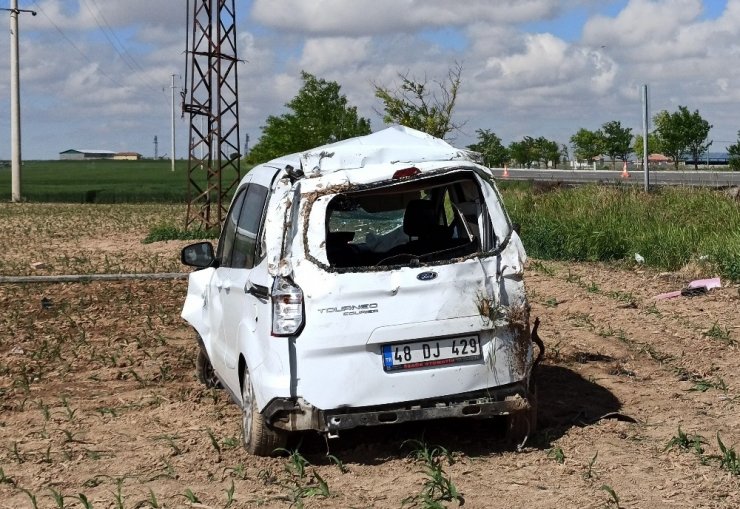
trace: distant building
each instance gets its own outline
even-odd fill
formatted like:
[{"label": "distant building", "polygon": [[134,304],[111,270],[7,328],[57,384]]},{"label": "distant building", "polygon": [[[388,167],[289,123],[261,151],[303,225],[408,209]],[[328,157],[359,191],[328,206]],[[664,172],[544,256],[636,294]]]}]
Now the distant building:
[{"label": "distant building", "polygon": [[70,149],[59,153],[60,160],[77,160],[100,159],[113,159],[117,152],[102,150]]},{"label": "distant building", "polygon": [[134,152],[119,152],[114,155],[113,159],[116,160],[139,160],[143,157],[141,154]]}]

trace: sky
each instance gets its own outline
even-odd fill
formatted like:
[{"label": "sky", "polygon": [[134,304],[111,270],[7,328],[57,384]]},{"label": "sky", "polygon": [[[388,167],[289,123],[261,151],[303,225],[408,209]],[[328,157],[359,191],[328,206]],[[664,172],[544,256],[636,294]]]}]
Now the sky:
[{"label": "sky", "polygon": [[[507,144],[524,136],[543,137],[565,144],[579,128],[596,129],[612,119],[640,134],[642,127],[641,85],[648,84],[651,116],[661,110],[676,111],[680,104],[697,111],[712,125],[713,152],[737,141],[740,128],[740,0],[401,0],[236,0],[239,67],[240,129],[253,146],[268,115],[280,115],[301,86],[301,70],[340,84],[349,101],[377,130],[385,128],[372,84],[394,88],[399,82],[399,74],[431,82],[444,80],[451,66],[462,64],[462,83],[453,119],[463,127],[451,134],[450,142],[461,147],[475,142],[477,129],[491,129]],[[66,149],[90,149],[138,152],[147,157],[154,156],[154,136],[159,138],[159,156],[170,154],[171,74],[176,77],[176,156],[186,159],[189,118],[181,118],[179,92],[184,87],[187,7],[184,0],[18,0],[20,8],[39,12],[19,14],[22,122],[23,159],[55,159]],[[7,35],[0,38],[0,160],[10,160],[10,59],[9,12],[0,11]],[[0,0],[0,7],[9,8],[11,0]]]}]

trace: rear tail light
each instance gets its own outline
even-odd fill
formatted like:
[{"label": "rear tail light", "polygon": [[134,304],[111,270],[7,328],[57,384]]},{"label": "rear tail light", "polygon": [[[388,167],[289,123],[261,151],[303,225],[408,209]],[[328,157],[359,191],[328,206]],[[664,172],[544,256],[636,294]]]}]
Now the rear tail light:
[{"label": "rear tail light", "polygon": [[399,170],[398,170],[393,174],[392,179],[397,180],[412,177],[420,174],[422,172],[418,168],[414,167],[411,167]]},{"label": "rear tail light", "polygon": [[276,277],[273,284],[271,296],[273,305],[272,322],[272,334],[275,336],[290,336],[298,333],[303,325],[304,321],[303,300],[303,295],[302,290],[288,279],[283,277]]}]

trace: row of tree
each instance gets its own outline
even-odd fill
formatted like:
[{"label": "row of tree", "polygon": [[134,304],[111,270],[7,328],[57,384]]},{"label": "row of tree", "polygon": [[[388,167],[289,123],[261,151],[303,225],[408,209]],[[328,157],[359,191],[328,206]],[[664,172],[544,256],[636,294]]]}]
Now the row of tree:
[{"label": "row of tree", "polygon": [[[262,137],[247,156],[247,161],[256,164],[290,153],[300,152],[324,144],[371,133],[370,120],[357,115],[357,107],[350,106],[338,83],[318,78],[306,72],[301,72],[303,85],[295,97],[286,104],[287,112],[279,116],[269,116],[263,126]],[[383,119],[386,123],[403,125],[443,138],[461,126],[451,120],[461,82],[462,67],[458,63],[449,70],[446,82],[417,81],[406,74],[399,74],[400,85],[393,90],[374,83],[375,95],[383,104]],[[676,112],[661,111],[653,117],[654,131],[648,134],[648,145],[650,153],[662,153],[673,159],[676,168],[680,160],[690,156],[698,170],[697,162],[713,143],[707,140],[712,125],[700,116],[698,109],[691,113],[686,106],[680,106]],[[528,168],[535,164],[541,167],[557,167],[561,161],[568,159],[568,147],[542,137],[535,138],[528,136],[504,146],[500,138],[489,129],[478,129],[477,142],[467,147],[481,154],[485,165],[495,167],[512,164]],[[607,157],[616,168],[616,161],[627,161],[633,153],[641,156],[643,152],[643,140],[641,135],[633,136],[631,128],[623,127],[619,121],[608,121],[595,131],[581,128],[570,139],[576,161],[589,163],[599,157]],[[740,169],[740,130],[737,143],[729,147],[730,163],[734,169]]]}]

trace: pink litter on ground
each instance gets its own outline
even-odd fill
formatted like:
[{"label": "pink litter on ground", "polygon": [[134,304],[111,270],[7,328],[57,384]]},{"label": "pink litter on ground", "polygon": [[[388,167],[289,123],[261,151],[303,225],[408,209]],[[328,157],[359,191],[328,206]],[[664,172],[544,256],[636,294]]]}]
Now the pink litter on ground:
[{"label": "pink litter on ground", "polygon": [[689,288],[695,288],[703,286],[710,290],[714,288],[721,288],[721,284],[719,276],[714,278],[697,280],[692,281],[688,285]]},{"label": "pink litter on ground", "polygon": [[675,298],[681,296],[681,290],[676,290],[678,291],[674,291],[660,294],[656,296],[655,297],[656,300],[665,300]]},{"label": "pink litter on ground", "polygon": [[[721,282],[719,276],[714,278],[704,279],[691,281],[688,285],[688,288],[696,288],[705,287],[708,291],[715,288],[721,288]],[[657,300],[665,300],[675,298],[681,296],[681,290],[672,291],[660,294],[654,297]]]}]

